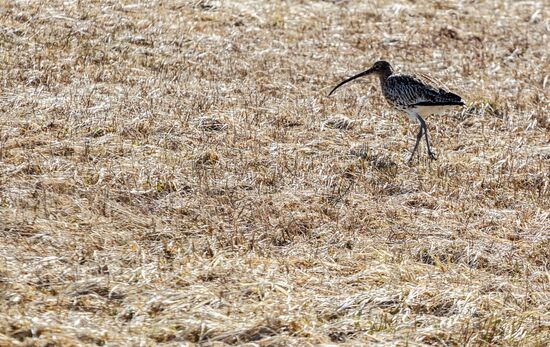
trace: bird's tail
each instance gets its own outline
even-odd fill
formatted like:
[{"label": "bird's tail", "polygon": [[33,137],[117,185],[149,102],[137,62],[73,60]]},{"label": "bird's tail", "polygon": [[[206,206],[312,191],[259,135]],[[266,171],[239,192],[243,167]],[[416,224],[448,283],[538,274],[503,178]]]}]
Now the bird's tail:
[{"label": "bird's tail", "polygon": [[464,103],[462,99],[459,95],[440,89],[439,92],[443,100],[440,100],[447,103],[451,105],[464,105]]}]

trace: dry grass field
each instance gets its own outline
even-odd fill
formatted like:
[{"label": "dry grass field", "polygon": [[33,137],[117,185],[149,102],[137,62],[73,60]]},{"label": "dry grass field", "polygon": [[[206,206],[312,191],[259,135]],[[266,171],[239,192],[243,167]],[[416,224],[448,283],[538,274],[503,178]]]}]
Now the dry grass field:
[{"label": "dry grass field", "polygon": [[[550,340],[550,7],[546,1],[250,1],[5,1],[0,6],[0,346],[66,346],[242,345],[256,346],[359,345],[418,346],[548,346]],[[383,57],[401,71],[426,73],[464,98],[468,105],[461,111],[426,119],[437,161],[428,161],[424,146],[411,165],[406,164],[418,126],[386,105],[375,77],[356,81],[327,98],[331,87]]]}]

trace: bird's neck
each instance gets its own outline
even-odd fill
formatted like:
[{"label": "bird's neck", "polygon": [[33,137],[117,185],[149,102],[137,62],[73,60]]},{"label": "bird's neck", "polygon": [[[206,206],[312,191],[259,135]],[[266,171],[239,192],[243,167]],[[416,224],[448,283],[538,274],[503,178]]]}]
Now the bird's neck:
[{"label": "bird's neck", "polygon": [[381,85],[385,85],[384,84],[388,78],[389,77],[393,74],[393,71],[391,70],[387,70],[379,72],[378,76],[380,81]]}]

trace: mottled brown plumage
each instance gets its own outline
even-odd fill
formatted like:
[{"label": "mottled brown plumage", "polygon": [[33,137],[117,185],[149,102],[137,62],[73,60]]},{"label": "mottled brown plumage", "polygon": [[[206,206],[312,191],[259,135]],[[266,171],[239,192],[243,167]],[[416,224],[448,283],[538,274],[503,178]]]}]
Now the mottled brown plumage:
[{"label": "mottled brown plumage", "polygon": [[431,159],[435,159],[435,156],[431,150],[428,138],[426,125],[423,117],[432,114],[436,114],[444,112],[454,106],[462,106],[464,103],[460,96],[424,82],[414,76],[394,73],[393,69],[389,63],[385,61],[378,61],[369,69],[359,74],[353,76],[345,80],[339,84],[330,92],[329,96],[339,87],[357,78],[373,74],[377,75],[380,81],[383,95],[389,104],[395,108],[406,113],[411,120],[417,120],[420,124],[420,129],[417,135],[416,142],[411,154],[409,161],[412,160],[414,154],[423,135],[426,141],[428,155]]}]

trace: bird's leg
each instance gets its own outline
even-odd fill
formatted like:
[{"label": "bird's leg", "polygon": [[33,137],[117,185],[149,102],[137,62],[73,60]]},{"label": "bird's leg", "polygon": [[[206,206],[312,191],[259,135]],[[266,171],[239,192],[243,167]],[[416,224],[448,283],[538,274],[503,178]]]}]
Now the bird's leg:
[{"label": "bird's leg", "polygon": [[426,143],[428,156],[429,156],[431,160],[436,160],[436,158],[434,154],[431,150],[428,138],[427,129],[425,121],[419,116],[418,117],[419,121],[424,131],[424,135]]},{"label": "bird's leg", "polygon": [[414,154],[415,153],[420,142],[423,134],[424,129],[423,129],[422,125],[421,125],[418,133],[416,137],[416,142],[412,151],[410,157],[408,161],[409,163],[412,161]]}]

